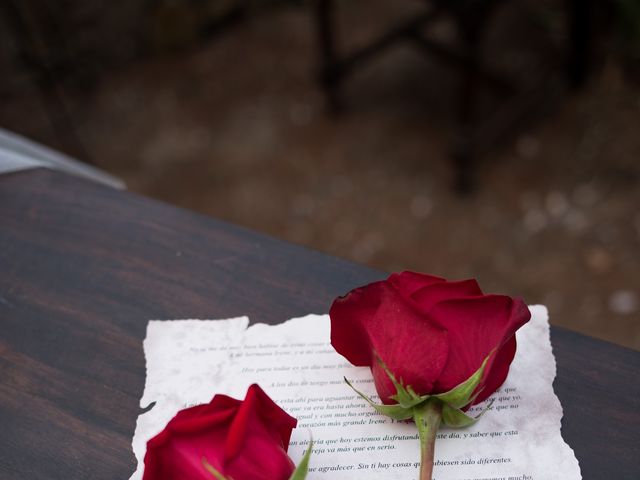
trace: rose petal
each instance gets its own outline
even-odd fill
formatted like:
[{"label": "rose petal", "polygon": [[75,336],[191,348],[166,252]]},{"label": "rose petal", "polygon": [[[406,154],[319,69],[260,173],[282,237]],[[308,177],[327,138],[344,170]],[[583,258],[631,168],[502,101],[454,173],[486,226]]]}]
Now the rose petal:
[{"label": "rose petal", "polygon": [[[478,296],[440,302],[430,309],[429,317],[448,331],[451,352],[446,365],[436,383],[434,393],[446,392],[471,376],[479,367],[492,350],[499,349],[514,335],[515,331],[529,320],[530,312],[521,300],[499,295]],[[505,358],[494,355],[488,366],[489,373],[496,367],[496,380],[503,371]],[[492,383],[497,382],[492,377]]]},{"label": "rose petal", "polygon": [[377,354],[382,359],[393,374],[406,385],[411,385],[418,394],[429,393],[433,385],[434,380],[438,378],[446,362],[449,351],[447,333],[436,325],[429,323],[423,315],[406,302],[396,290],[384,282],[377,282],[350,292],[347,296],[335,300],[330,310],[331,324],[331,342],[336,350],[355,365],[372,367],[377,390],[383,402],[394,403],[389,397],[395,393],[395,389],[386,375],[380,369],[373,354]]},{"label": "rose petal", "polygon": [[379,307],[381,300],[376,293],[383,290],[383,282],[377,282],[355,289],[344,296],[334,300],[329,312],[331,323],[331,343],[335,350],[356,366],[370,366],[372,355],[367,328],[369,328],[369,319],[373,318]]},{"label": "rose petal", "polygon": [[292,429],[296,426],[297,420],[289,415],[276,404],[266,394],[257,384],[249,386],[246,397],[232,423],[228,434],[225,455],[225,470],[229,476],[234,478],[277,479],[288,479],[295,466],[286,454]]},{"label": "rose petal", "polygon": [[405,271],[400,273],[394,273],[389,276],[387,280],[391,285],[403,294],[403,296],[409,297],[416,291],[426,286],[436,283],[447,282],[444,278],[416,272],[409,271]]},{"label": "rose petal", "polygon": [[487,366],[488,374],[485,375],[485,379],[479,383],[482,389],[472,404],[478,404],[485,400],[501,386],[505,381],[509,371],[510,365],[516,353],[516,337],[512,336],[499,350],[494,356],[494,358]]},{"label": "rose petal", "polygon": [[216,424],[223,423],[232,418],[241,404],[241,401],[232,398],[225,395],[216,395],[212,401],[208,404],[199,405],[181,410],[170,421],[167,425],[166,429],[173,432],[191,433],[195,433],[202,429],[207,429]]},{"label": "rose petal", "polygon": [[170,421],[162,432],[148,442],[144,475],[144,480],[212,480],[212,476],[203,468],[202,461],[203,456],[217,471],[237,479],[250,478],[257,480],[288,480],[295,467],[286,453],[291,432],[297,422],[279,407],[256,385],[251,385],[243,402],[224,395],[216,395],[209,404],[201,405],[182,410]]},{"label": "rose petal", "polygon": [[436,304],[444,300],[479,296],[484,295],[475,279],[459,281],[451,282],[441,282],[432,284],[421,288],[413,293],[410,298],[420,306],[421,311],[428,313],[431,308]]},{"label": "rose petal", "polygon": [[241,404],[229,429],[225,453],[225,458],[229,460],[238,455],[245,447],[245,440],[248,434],[254,435],[255,424],[261,423],[269,426],[269,434],[271,442],[276,442],[284,448],[288,445],[292,429],[296,426],[297,420],[289,415],[276,404],[267,395],[256,383],[249,387],[244,400]]},{"label": "rose petal", "polygon": [[259,422],[252,426],[251,435],[246,436],[241,453],[225,464],[225,472],[228,477],[235,479],[276,480],[289,480],[295,466],[292,461],[287,455],[284,446],[278,442],[273,442],[271,427]]},{"label": "rose petal", "polygon": [[[210,422],[205,424],[189,418],[186,422],[171,420],[162,432],[147,442],[147,452],[144,459],[145,467],[143,479],[155,480],[159,479],[168,480],[178,479],[211,480],[202,467],[201,458],[205,457],[218,470],[223,470],[223,454],[225,439],[225,426],[229,421],[229,414],[220,414],[220,423],[213,419],[214,415],[206,415]],[[189,415],[207,409],[211,405],[202,405],[188,409]],[[206,416],[195,415],[202,419]]]}]

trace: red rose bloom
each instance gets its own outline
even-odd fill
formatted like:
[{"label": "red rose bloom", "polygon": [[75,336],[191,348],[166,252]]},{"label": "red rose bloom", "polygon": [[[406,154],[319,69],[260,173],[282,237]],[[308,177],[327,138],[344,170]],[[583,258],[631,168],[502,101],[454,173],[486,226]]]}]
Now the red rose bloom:
[{"label": "red rose bloom", "polygon": [[287,453],[291,432],[298,422],[290,416],[271,400],[258,385],[253,385],[248,389],[244,402],[224,395],[216,395],[210,403],[189,408],[178,412],[161,433],[149,440],[144,461],[145,465],[143,480],[214,480],[213,475],[204,469],[203,458],[220,473],[235,480],[288,480],[295,468]]},{"label": "red rose bloom", "polygon": [[522,300],[500,295],[484,295],[475,280],[450,282],[438,277],[412,272],[405,272],[393,274],[385,281],[376,282],[353,290],[346,295],[335,300],[330,310],[331,324],[331,342],[335,349],[354,365],[371,367],[377,392],[384,403],[397,403],[389,397],[396,394],[396,389],[376,358],[382,359],[391,373],[406,386],[411,386],[418,395],[436,394],[448,391],[471,377],[481,366],[483,361],[494,351],[485,368],[483,376],[476,390],[478,394],[473,403],[479,403],[491,395],[505,380],[516,350],[515,331],[530,319],[530,312]]}]

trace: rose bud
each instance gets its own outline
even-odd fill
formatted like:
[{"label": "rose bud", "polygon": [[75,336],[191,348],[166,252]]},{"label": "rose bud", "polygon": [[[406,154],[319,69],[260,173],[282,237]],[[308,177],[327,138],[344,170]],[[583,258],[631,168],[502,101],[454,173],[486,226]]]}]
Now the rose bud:
[{"label": "rose bud", "polygon": [[530,312],[523,301],[502,295],[484,295],[475,280],[450,282],[435,276],[411,272],[390,275],[388,279],[357,288],[334,301],[330,309],[332,346],[355,366],[371,367],[377,393],[385,405],[377,405],[363,395],[379,412],[399,420],[414,419],[428,451],[423,451],[421,478],[430,478],[435,435],[441,421],[452,427],[468,426],[476,420],[463,412],[472,405],[487,399],[505,381],[516,350],[515,332],[530,319]]},{"label": "rose bud", "polygon": [[292,429],[296,426],[297,420],[290,416],[271,400],[258,385],[251,385],[243,402],[224,395],[216,395],[210,403],[196,406],[182,410],[168,423],[163,431],[148,441],[143,480],[213,480],[217,479],[252,480],[287,480],[291,478],[295,467],[287,452]]}]

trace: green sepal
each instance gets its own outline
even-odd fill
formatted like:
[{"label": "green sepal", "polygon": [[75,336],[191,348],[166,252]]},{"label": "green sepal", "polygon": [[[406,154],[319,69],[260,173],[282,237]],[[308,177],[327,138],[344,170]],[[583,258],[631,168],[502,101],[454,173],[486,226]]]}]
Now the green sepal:
[{"label": "green sepal", "polygon": [[356,389],[346,377],[344,377],[345,382],[362,398],[374,408],[379,413],[399,421],[408,419],[413,417],[413,407],[406,408],[399,404],[390,405],[377,404],[371,400],[368,396]]},{"label": "green sepal", "polygon": [[207,472],[211,473],[216,480],[234,480],[230,477],[226,477],[224,476],[216,469],[209,463],[205,457],[202,457],[201,462],[203,466]]},{"label": "green sepal", "polygon": [[475,424],[480,418],[493,404],[493,400],[491,400],[481,413],[475,417],[470,416],[458,408],[455,408],[445,403],[442,410],[442,420],[447,426],[455,428],[463,428]]},{"label": "green sepal", "polygon": [[432,395],[455,409],[460,409],[471,403],[475,398],[479,392],[476,392],[476,396],[472,396],[475,390],[480,382],[489,359],[494,352],[493,349],[484,360],[479,369],[471,376],[466,380],[447,392],[435,395]]},{"label": "green sepal", "polygon": [[313,439],[309,443],[307,450],[302,459],[298,465],[289,480],[305,480],[307,475],[308,471],[309,462],[313,447]]},{"label": "green sepal", "polygon": [[491,406],[493,401],[475,418],[460,410],[474,402],[482,389],[476,390],[481,380],[488,362],[495,351],[494,348],[484,360],[478,370],[466,380],[447,392],[433,395],[418,395],[410,385],[405,387],[401,378],[399,381],[379,356],[375,354],[376,359],[393,384],[396,390],[396,394],[389,397],[399,403],[391,405],[376,404],[367,396],[355,388],[345,376],[344,380],[347,384],[379,413],[400,421],[421,416],[417,411],[422,408],[429,402],[434,401],[442,405],[442,421],[448,426],[458,428],[469,426],[475,423]]},{"label": "green sepal", "polygon": [[382,359],[375,353],[376,359],[380,364],[384,371],[392,382],[396,390],[396,394],[389,397],[398,402],[398,404],[407,409],[411,408],[422,403],[428,399],[429,395],[421,396],[415,393],[415,392],[411,386],[404,387],[402,380],[398,381],[393,373],[388,368]]},{"label": "green sepal", "polygon": [[450,406],[448,404],[444,404],[442,412],[442,419],[445,425],[456,428],[461,428],[469,426],[473,424],[477,421],[475,418],[468,415],[461,410]]}]

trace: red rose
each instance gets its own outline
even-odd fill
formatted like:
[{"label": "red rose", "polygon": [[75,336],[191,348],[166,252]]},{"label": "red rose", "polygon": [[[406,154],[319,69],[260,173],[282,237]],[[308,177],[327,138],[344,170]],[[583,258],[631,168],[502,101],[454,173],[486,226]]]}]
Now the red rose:
[{"label": "red rose", "polygon": [[180,411],[167,425],[164,430],[148,442],[143,480],[214,480],[214,476],[203,467],[203,458],[223,476],[237,480],[288,480],[296,467],[286,454],[292,429],[296,426],[297,420],[286,413],[270,399],[258,385],[253,385],[248,389],[244,402],[224,395],[216,395],[209,404],[200,405]]},{"label": "red rose", "polygon": [[529,320],[530,312],[522,300],[500,295],[484,295],[475,280],[450,282],[438,277],[410,272],[393,274],[385,281],[376,282],[353,290],[346,295],[335,300],[330,310],[331,324],[331,342],[335,349],[355,365],[371,367],[377,391],[384,404],[397,403],[389,397],[396,394],[396,388],[377,360],[376,355],[385,363],[391,373],[406,386],[411,386],[417,395],[439,394],[450,390],[471,377],[481,366],[483,361],[494,351],[485,367],[481,380],[475,390],[480,393],[471,404],[481,402],[493,393],[505,380],[516,350],[515,331]]}]

